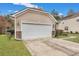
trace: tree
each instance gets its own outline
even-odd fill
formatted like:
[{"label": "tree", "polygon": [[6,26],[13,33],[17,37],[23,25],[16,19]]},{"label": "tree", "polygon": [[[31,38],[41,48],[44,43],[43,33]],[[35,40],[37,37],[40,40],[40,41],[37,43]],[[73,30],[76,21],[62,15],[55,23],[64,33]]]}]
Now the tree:
[{"label": "tree", "polygon": [[6,15],[8,16],[5,16],[5,19],[13,25],[11,26],[14,26],[14,22],[13,21],[10,17],[10,15]]},{"label": "tree", "polygon": [[10,21],[11,20],[10,15],[6,15],[5,18],[6,20]]},{"label": "tree", "polygon": [[73,9],[69,9],[68,12],[67,16],[68,14],[68,16],[76,14],[75,13]]},{"label": "tree", "polygon": [[53,16],[57,16],[58,14],[58,13],[54,8],[51,13]]},{"label": "tree", "polygon": [[10,17],[12,16],[8,15],[4,17],[6,18],[5,19],[12,25],[8,28],[14,30],[14,22]]},{"label": "tree", "polygon": [[51,13],[55,18],[55,19],[59,21],[60,20],[63,18],[63,15],[59,15],[59,12],[54,9],[53,9]]}]

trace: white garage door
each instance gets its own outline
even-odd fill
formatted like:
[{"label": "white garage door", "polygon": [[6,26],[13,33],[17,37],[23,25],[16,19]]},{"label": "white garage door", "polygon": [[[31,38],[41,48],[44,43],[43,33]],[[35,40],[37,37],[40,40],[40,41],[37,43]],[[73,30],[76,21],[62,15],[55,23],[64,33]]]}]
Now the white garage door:
[{"label": "white garage door", "polygon": [[27,39],[32,39],[44,37],[51,36],[51,30],[52,30],[50,25],[42,25],[30,24],[22,24],[22,28],[21,26],[22,32],[22,39],[29,40]]}]

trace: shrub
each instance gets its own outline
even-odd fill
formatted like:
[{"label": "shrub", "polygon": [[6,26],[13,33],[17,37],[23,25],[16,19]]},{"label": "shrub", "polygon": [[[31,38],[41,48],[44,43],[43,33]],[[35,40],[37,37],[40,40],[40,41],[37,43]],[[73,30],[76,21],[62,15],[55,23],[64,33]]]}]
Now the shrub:
[{"label": "shrub", "polygon": [[71,34],[74,32],[70,31]]},{"label": "shrub", "polygon": [[78,32],[75,32],[75,34],[78,34]]}]

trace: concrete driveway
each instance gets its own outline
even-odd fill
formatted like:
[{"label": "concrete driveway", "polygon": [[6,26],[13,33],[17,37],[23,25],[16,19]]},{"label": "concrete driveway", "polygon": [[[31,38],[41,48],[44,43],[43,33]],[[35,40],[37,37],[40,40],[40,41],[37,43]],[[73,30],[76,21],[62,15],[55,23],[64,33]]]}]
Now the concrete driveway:
[{"label": "concrete driveway", "polygon": [[54,39],[50,38],[48,39],[43,39],[37,40],[23,41],[25,45],[31,53],[33,56],[78,56],[79,54],[79,44],[77,43],[72,42],[60,39],[58,39],[52,38]]},{"label": "concrete driveway", "polygon": [[24,41],[24,43],[33,56],[67,56],[67,54],[53,47],[51,47],[45,43],[43,42],[45,41],[39,40],[36,40],[32,41]]}]

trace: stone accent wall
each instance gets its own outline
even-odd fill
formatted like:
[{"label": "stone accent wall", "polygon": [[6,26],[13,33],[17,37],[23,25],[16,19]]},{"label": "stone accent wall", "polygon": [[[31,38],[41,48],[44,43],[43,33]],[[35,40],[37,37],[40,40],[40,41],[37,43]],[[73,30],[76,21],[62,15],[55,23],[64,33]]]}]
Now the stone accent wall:
[{"label": "stone accent wall", "polygon": [[16,31],[16,38],[21,39],[21,31]]}]

